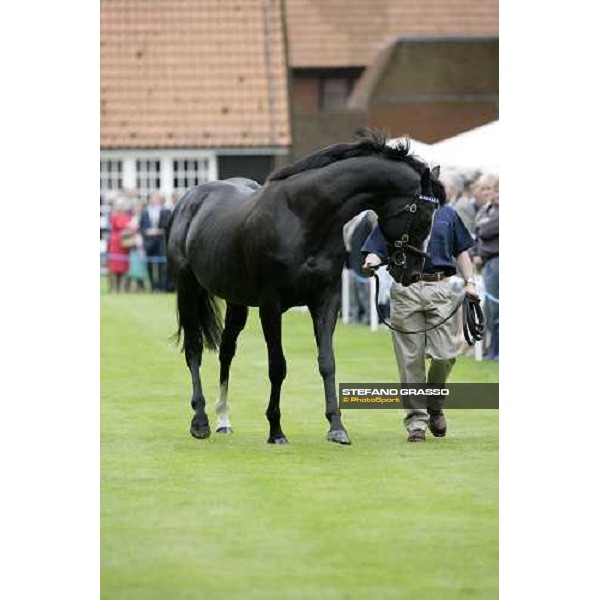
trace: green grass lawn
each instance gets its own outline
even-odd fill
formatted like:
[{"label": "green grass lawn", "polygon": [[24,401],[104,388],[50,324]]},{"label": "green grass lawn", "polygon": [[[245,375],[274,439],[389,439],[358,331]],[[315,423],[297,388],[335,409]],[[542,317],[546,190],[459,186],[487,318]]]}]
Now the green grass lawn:
[{"label": "green grass lawn", "polygon": [[[498,411],[482,410],[448,411],[448,437],[408,445],[398,410],[349,410],[343,414],[354,445],[341,446],[325,442],[324,401],[309,316],[294,311],[284,317],[284,339],[289,372],[282,393],[282,425],[291,443],[287,446],[266,445],[268,429],[264,413],[269,390],[265,347],[255,309],[239,342],[230,385],[233,436],[212,435],[209,440],[197,441],[188,434],[190,383],[184,360],[168,339],[175,326],[173,295],[101,295],[101,566],[102,598],[107,599],[338,599],[450,600],[455,598],[492,599],[498,596]],[[336,333],[337,381],[396,381],[397,374],[389,332],[370,333],[366,327],[339,325]],[[459,359],[451,381],[498,381],[498,365]],[[205,354],[202,374],[214,431],[214,405],[218,387],[218,360],[214,354]]]}]

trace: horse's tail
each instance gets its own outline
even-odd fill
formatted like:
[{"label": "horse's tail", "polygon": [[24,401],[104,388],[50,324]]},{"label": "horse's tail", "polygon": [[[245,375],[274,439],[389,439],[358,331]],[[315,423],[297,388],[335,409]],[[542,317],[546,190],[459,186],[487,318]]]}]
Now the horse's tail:
[{"label": "horse's tail", "polygon": [[205,289],[201,287],[196,278],[188,267],[178,273],[177,282],[177,307],[178,329],[175,335],[178,345],[182,342],[183,335],[182,351],[188,356],[193,355],[198,355],[203,347],[214,351],[219,349],[223,327],[221,312],[214,296]]}]

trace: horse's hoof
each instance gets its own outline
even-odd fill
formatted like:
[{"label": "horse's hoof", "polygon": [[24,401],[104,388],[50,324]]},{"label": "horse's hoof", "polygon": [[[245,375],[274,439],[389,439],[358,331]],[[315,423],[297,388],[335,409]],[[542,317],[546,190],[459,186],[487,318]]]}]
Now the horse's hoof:
[{"label": "horse's hoof", "polygon": [[233,433],[233,428],[228,426],[221,426],[216,429],[216,433],[231,434]]},{"label": "horse's hoof", "polygon": [[282,436],[274,437],[269,437],[267,441],[267,443],[271,444],[282,445],[287,444],[289,443],[285,435],[280,435]]},{"label": "horse's hoof", "polygon": [[198,439],[206,439],[210,436],[211,432],[209,425],[197,426],[192,423],[190,428],[190,432],[192,436]]},{"label": "horse's hoof", "polygon": [[344,445],[350,445],[351,443],[348,433],[344,429],[340,430],[332,430],[328,432],[327,437],[327,441],[338,443]]}]

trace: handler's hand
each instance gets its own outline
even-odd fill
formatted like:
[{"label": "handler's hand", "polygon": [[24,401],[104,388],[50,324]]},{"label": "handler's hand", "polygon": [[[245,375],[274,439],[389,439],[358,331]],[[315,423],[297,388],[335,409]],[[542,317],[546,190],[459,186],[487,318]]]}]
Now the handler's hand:
[{"label": "handler's hand", "polygon": [[372,275],[377,267],[383,263],[379,256],[373,253],[369,253],[366,257],[364,263],[362,267],[363,272],[368,275]]},{"label": "handler's hand", "polygon": [[465,284],[465,294],[469,296],[474,298],[479,299],[479,295],[478,293],[476,284],[472,282],[470,282]]}]

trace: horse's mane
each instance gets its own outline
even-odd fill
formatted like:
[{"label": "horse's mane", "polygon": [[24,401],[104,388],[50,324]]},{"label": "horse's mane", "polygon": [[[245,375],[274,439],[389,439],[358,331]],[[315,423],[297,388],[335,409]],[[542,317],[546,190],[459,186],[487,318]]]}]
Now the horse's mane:
[{"label": "horse's mane", "polygon": [[268,181],[274,181],[286,179],[293,175],[307,171],[321,168],[333,163],[350,158],[372,156],[382,156],[391,160],[400,161],[407,163],[422,175],[427,169],[426,165],[415,156],[410,153],[410,142],[408,138],[403,138],[394,145],[387,145],[388,138],[384,132],[366,129],[358,134],[356,142],[335,144],[319,150],[273,172],[268,176]]}]

